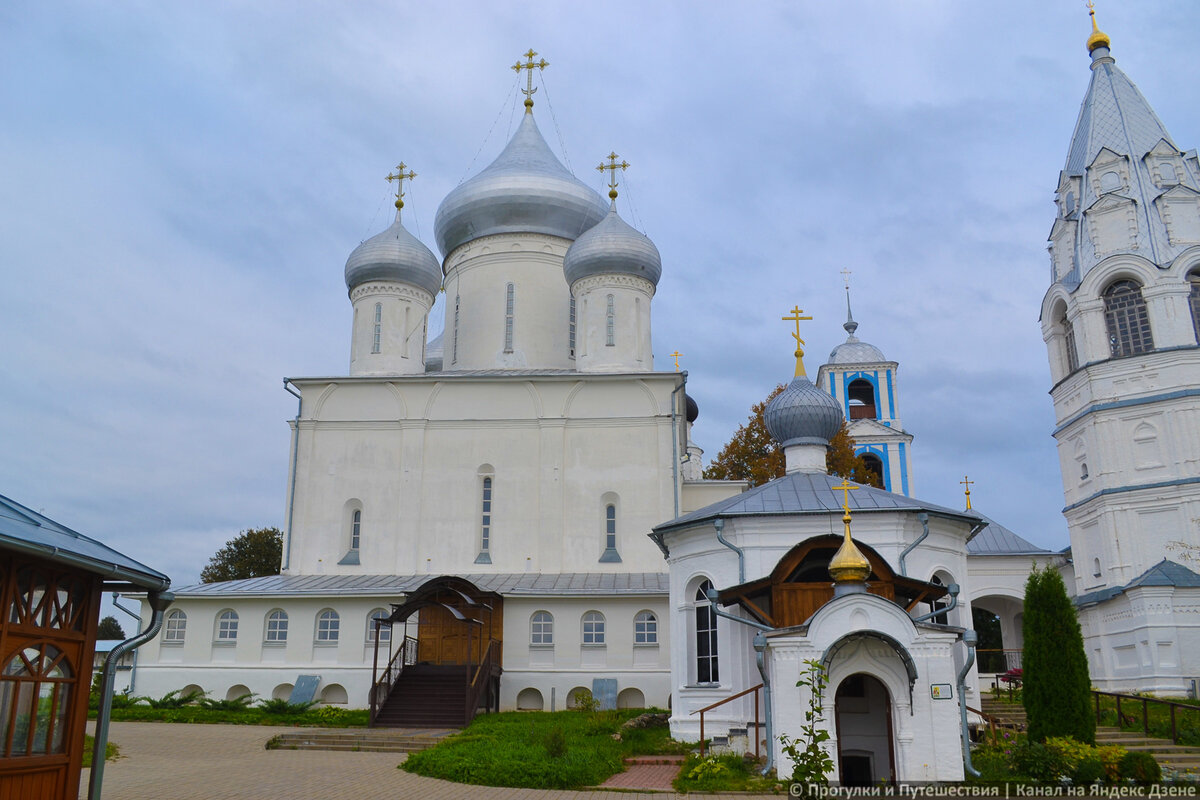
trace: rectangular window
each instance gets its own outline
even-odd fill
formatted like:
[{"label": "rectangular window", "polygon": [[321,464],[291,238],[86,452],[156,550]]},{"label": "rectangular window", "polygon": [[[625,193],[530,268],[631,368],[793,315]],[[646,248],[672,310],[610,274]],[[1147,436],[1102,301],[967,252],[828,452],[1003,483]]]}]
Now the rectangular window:
[{"label": "rectangular window", "polygon": [[605,644],[605,621],[603,616],[598,612],[588,612],[583,619],[583,645],[601,645]]},{"label": "rectangular window", "polygon": [[657,630],[657,619],[653,613],[649,612],[641,612],[635,619],[635,644],[649,645],[658,643]]},{"label": "rectangular window", "polygon": [[569,309],[568,346],[569,354],[569,358],[574,359],[576,354],[576,302],[573,296],[570,298]]},{"label": "rectangular window", "polygon": [[506,289],[505,333],[504,336],[504,352],[509,353],[513,352],[514,301],[514,284],[508,283]]}]

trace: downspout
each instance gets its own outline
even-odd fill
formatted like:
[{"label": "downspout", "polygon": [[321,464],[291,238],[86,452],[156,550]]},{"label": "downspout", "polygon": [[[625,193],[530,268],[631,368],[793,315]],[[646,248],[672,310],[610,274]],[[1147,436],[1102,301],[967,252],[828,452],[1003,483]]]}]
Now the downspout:
[{"label": "downspout", "polygon": [[928,525],[929,517],[928,513],[922,511],[916,515],[918,519],[922,524],[923,533],[911,544],[903,550],[899,557],[899,568],[902,576],[908,577],[906,566],[906,556],[922,542],[929,534],[929,529]]},{"label": "downspout", "polygon": [[914,623],[925,621],[933,617],[946,614],[957,607],[957,598],[960,592],[960,586],[956,583],[952,583],[947,587],[951,598],[950,603],[945,608],[937,609],[931,612],[912,619]]},{"label": "downspout", "polygon": [[724,538],[722,534],[725,520],[721,518],[717,518],[712,522],[716,531],[716,537],[719,542],[726,547],[734,551],[738,555],[739,575],[739,585],[745,583],[745,558],[744,551]]},{"label": "downspout", "polygon": [[771,700],[771,685],[765,666],[765,648],[766,644],[765,633],[777,630],[762,623],[730,614],[717,608],[717,593],[715,589],[710,589],[707,595],[714,613],[719,616],[759,629],[752,643],[756,653],[756,663],[763,681],[764,695],[764,719],[767,743],[767,760],[762,770],[763,775],[774,769],[773,746],[773,718]]},{"label": "downspout", "polygon": [[174,599],[173,592],[149,592],[147,599],[153,610],[151,622],[147,630],[121,643],[109,653],[104,666],[96,723],[92,765],[89,780],[88,800],[100,800],[105,762],[105,755],[108,738],[116,663],[128,651],[139,647],[156,636],[162,626],[165,611]]},{"label": "downspout", "polygon": [[[132,617],[137,621],[137,627],[135,635],[140,634],[142,621],[140,614],[136,613],[117,602],[121,595],[119,592],[112,592],[112,602],[113,606],[121,610]],[[131,696],[134,692],[135,686],[138,653],[134,651],[130,673],[130,684],[128,692]]]},{"label": "downspout", "polygon": [[970,751],[970,744],[965,689],[965,678],[976,660],[975,648],[978,638],[977,633],[973,630],[966,630],[963,636],[963,641],[967,648],[967,660],[958,675],[957,684],[959,699],[964,768],[973,777],[980,777],[980,772],[973,766]]},{"label": "downspout", "polygon": [[688,374],[686,370],[679,372],[681,380],[678,386],[672,391],[671,400],[672,459],[672,466],[674,509],[674,518],[678,518],[680,514],[680,486],[679,467],[680,457],[678,451],[678,415],[677,410],[678,404],[676,396],[679,392],[685,389]]},{"label": "downspout", "polygon": [[302,404],[302,396],[292,389],[288,378],[283,379],[285,391],[296,397],[298,401],[297,412],[294,422],[292,437],[293,458],[289,491],[286,538],[283,560],[280,571],[288,571],[290,564],[290,555],[297,476],[299,432]]}]

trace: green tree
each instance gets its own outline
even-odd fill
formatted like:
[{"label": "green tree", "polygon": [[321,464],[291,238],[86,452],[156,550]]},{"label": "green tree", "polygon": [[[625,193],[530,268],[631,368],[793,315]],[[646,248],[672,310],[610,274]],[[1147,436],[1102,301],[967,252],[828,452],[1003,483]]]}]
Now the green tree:
[{"label": "green tree", "polygon": [[275,527],[245,530],[225,544],[211,559],[200,575],[202,582],[207,583],[241,579],[279,574],[282,560],[282,532]]},{"label": "green tree", "polygon": [[1090,700],[1090,679],[1079,622],[1060,573],[1051,566],[1042,569],[1034,568],[1026,582],[1023,624],[1024,649],[1022,661],[1023,675],[1023,698],[1028,720],[1028,734],[1030,741],[1042,742],[1049,737],[1067,736],[1092,745],[1095,741],[1095,723]]},{"label": "green tree", "polygon": [[[704,471],[703,478],[715,480],[745,480],[753,487],[785,475],[785,459],[783,449],[770,435],[765,425],[764,414],[766,407],[785,387],[781,383],[761,402],[753,405],[747,422],[740,426],[715,459]],[[844,421],[830,443],[826,458],[827,470],[832,474],[864,484],[882,488],[881,478],[872,471],[861,457],[855,455],[853,442]]]},{"label": "green tree", "polygon": [[125,633],[115,616],[109,615],[101,619],[98,627],[97,638],[103,640],[114,640],[118,639],[123,640],[127,638]]}]

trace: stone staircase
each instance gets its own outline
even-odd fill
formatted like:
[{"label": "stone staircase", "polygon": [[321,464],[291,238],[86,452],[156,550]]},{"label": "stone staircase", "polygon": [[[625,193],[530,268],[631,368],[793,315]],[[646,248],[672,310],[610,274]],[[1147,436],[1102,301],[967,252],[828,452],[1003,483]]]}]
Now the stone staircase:
[{"label": "stone staircase", "polygon": [[268,741],[265,749],[319,750],[406,753],[420,751],[433,746],[457,730],[442,728],[401,728],[377,729],[312,729],[282,734]]},{"label": "stone staircase", "polygon": [[[1137,731],[1125,731],[1118,728],[1101,726],[1096,729],[1096,745],[1119,745],[1130,751],[1143,751],[1152,754],[1165,773],[1170,772],[1195,780],[1200,779],[1200,748],[1173,744],[1170,740],[1148,737]],[[982,711],[995,719],[998,727],[1024,732],[1027,726],[1025,710],[1022,705],[986,698],[982,700]]]}]

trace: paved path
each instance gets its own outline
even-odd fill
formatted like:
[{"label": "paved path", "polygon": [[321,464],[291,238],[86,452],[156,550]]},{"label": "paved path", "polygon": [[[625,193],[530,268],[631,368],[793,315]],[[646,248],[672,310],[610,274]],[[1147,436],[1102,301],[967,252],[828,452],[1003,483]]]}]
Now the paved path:
[{"label": "paved path", "polygon": [[[601,790],[581,791],[556,791],[469,786],[415,776],[396,768],[404,757],[389,753],[264,750],[265,741],[280,732],[300,730],[252,726],[171,724],[165,723],[113,722],[110,739],[120,746],[122,758],[106,765],[102,796],[108,800],[407,800],[518,800],[665,800],[684,797],[673,793],[613,793]],[[748,800],[748,795],[710,795],[711,800]],[[87,798],[88,770],[84,770],[80,798]]]}]

